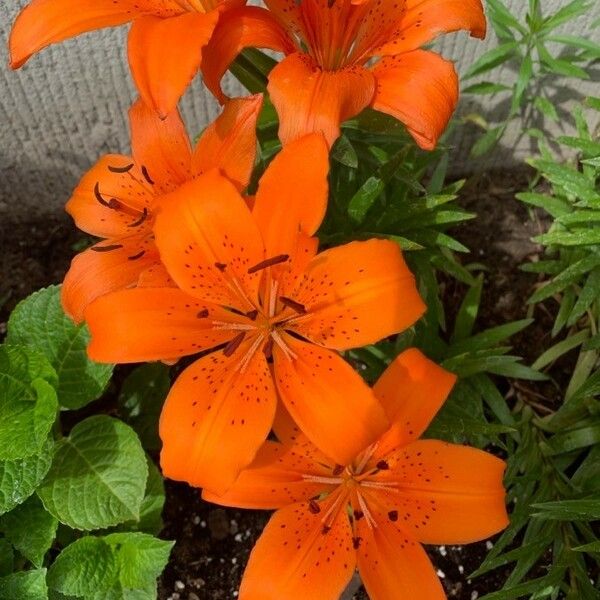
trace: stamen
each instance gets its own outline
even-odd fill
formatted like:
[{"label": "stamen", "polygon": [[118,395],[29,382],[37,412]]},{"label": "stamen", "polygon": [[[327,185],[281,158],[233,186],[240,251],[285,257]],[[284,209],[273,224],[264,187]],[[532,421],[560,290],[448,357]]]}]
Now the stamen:
[{"label": "stamen", "polygon": [[274,330],[270,333],[274,341],[281,349],[285,355],[288,360],[296,359],[297,355],[293,351],[287,347],[285,343],[277,331]]},{"label": "stamen", "polygon": [[271,280],[271,286],[269,300],[269,314],[268,312],[270,318],[274,317],[276,308],[277,297],[277,293],[279,285],[279,282],[275,280]]},{"label": "stamen", "polygon": [[246,317],[253,321],[256,320],[259,311],[255,309],[250,311],[245,314]]},{"label": "stamen", "polygon": [[285,262],[289,259],[289,255],[283,254],[264,260],[247,270],[248,274],[252,274],[271,266],[273,266]]},{"label": "stamen", "polygon": [[272,358],[273,344],[273,339],[270,335],[269,337],[263,348],[263,352],[267,360],[269,360]]},{"label": "stamen", "polygon": [[302,474],[302,480],[315,483],[320,483],[330,485],[339,485],[344,481],[340,478],[330,477],[311,475],[307,474]]},{"label": "stamen", "polygon": [[148,216],[148,209],[144,208],[142,214],[139,219],[127,226],[132,228],[137,227],[144,223]]},{"label": "stamen", "polygon": [[364,499],[360,493],[357,494],[358,501],[362,512],[365,518],[366,522],[370,529],[374,529],[377,525]]},{"label": "stamen", "polygon": [[342,465],[337,465],[333,468],[332,472],[334,476],[339,476],[343,472],[345,467]]},{"label": "stamen", "polygon": [[123,245],[121,244],[112,244],[114,245],[100,246],[93,246],[90,248],[92,251],[99,252],[106,252],[118,249],[123,247]]},{"label": "stamen", "polygon": [[134,164],[135,163],[131,163],[131,164],[121,167],[108,166],[109,171],[113,172],[114,173],[125,173],[129,171],[133,168]]},{"label": "stamen", "polygon": [[388,483],[371,481],[362,481],[361,486],[378,490],[383,491],[387,491],[391,492],[396,493],[398,492],[397,485],[392,482]]},{"label": "stamen", "polygon": [[284,305],[290,308],[300,314],[306,314],[306,309],[304,305],[290,298],[284,296],[280,296],[279,299]]},{"label": "stamen", "polygon": [[376,442],[369,447],[364,453],[362,458],[356,470],[356,474],[360,474],[368,462],[371,458],[378,447],[378,443]]},{"label": "stamen", "polygon": [[141,170],[144,177],[147,181],[149,183],[154,186],[154,182],[151,178],[146,167],[144,166],[142,166]]},{"label": "stamen", "polygon": [[246,335],[246,332],[241,332],[232,339],[226,346],[223,351],[224,355],[227,357],[231,357],[243,341]]},{"label": "stamen", "polygon": [[96,183],[94,187],[94,194],[97,201],[102,205],[106,207],[111,208],[110,203],[105,200],[102,196],[99,189],[99,182],[96,182]]},{"label": "stamen", "polygon": [[138,253],[132,256],[128,256],[128,260],[132,260],[130,261],[136,260],[140,258],[144,255],[146,251],[144,250],[143,250]]},{"label": "stamen", "polygon": [[331,504],[325,514],[321,520],[324,525],[330,527],[336,516],[339,505],[345,501],[347,494],[342,491],[340,487],[338,494],[336,498]]},{"label": "stamen", "polygon": [[256,327],[252,325],[248,324],[238,323],[231,323],[220,321],[213,321],[212,323],[215,329],[223,330],[227,330],[248,331],[256,329]]},{"label": "stamen", "polygon": [[254,354],[262,342],[265,336],[258,336],[241,361],[240,360],[239,369],[240,373],[244,373],[246,370]]}]

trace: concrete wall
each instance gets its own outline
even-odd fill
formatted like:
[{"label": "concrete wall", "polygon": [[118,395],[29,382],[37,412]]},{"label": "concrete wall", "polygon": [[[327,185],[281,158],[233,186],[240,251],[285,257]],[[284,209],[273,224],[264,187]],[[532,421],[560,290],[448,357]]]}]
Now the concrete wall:
[{"label": "concrete wall", "polygon": [[[134,95],[125,60],[125,28],[92,32],[44,50],[19,71],[13,72],[4,66],[0,70],[0,218],[29,220],[60,211],[71,190],[83,172],[104,152],[127,152],[129,143],[126,113]],[[183,101],[183,113],[191,131],[197,131],[218,114],[218,106],[197,79]],[[496,43],[492,32],[483,43],[461,34],[446,37],[438,46],[445,55],[456,60],[460,70],[464,71],[478,55]],[[6,41],[11,24],[26,0],[8,0],[0,5],[0,64],[7,65]],[[504,147],[482,166],[490,167],[520,160],[528,151],[526,146],[511,148],[519,127],[505,140]],[[456,141],[454,169],[460,171],[471,169],[474,164],[466,159],[475,131],[463,127]],[[593,82],[557,91],[565,101],[591,92],[600,95],[597,70]],[[583,18],[565,28],[565,32],[581,34],[600,16],[600,1],[597,1],[588,22]],[[486,104],[481,106],[470,101],[462,103],[461,112],[482,111],[490,115],[502,113],[502,105]],[[517,12],[524,12],[526,0],[507,0]],[[565,5],[568,0],[541,0],[552,8]],[[225,86],[231,94],[241,90],[236,82],[229,80]],[[501,76],[510,80],[513,76],[509,69],[503,69]],[[597,30],[592,36],[600,42],[600,35]]]}]

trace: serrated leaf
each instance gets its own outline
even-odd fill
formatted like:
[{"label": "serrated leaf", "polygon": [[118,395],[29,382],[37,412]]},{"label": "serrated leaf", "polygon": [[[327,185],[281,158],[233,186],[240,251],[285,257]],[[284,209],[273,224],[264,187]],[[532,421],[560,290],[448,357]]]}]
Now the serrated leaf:
[{"label": "serrated leaf", "polygon": [[58,521],[46,511],[37,497],[33,496],[25,502],[0,518],[0,529],[18,551],[36,567],[42,567],[45,554],[50,548],[55,538],[58,525]]},{"label": "serrated leaf", "polygon": [[123,384],[119,397],[119,403],[121,411],[125,419],[134,429],[138,434],[143,445],[147,450],[160,450],[160,440],[158,436],[158,420],[165,399],[170,388],[169,368],[161,363],[149,363],[136,368],[128,377]]},{"label": "serrated leaf", "polygon": [[58,396],[61,406],[71,409],[79,408],[96,399],[102,394],[112,374],[113,366],[95,363],[87,359],[86,348],[89,341],[89,334],[85,325],[75,325],[64,313],[61,307],[59,286],[51,286],[33,294],[18,304],[9,318],[7,340],[10,344],[32,346],[44,353],[56,371],[58,378]]},{"label": "serrated leaf", "polygon": [[34,455],[26,458],[13,461],[0,461],[0,515],[9,511],[26,500],[35,490],[44,478],[50,467],[52,461],[53,447],[52,441],[48,440],[39,455]]},{"label": "serrated leaf", "polygon": [[[148,597],[156,597],[156,580],[166,565],[173,543],[155,538],[149,535],[140,533],[115,533],[102,537],[85,537],[76,541],[63,550],[50,569],[48,575],[48,585],[63,594],[95,598],[119,598],[124,597],[145,598],[151,589],[154,595]],[[136,596],[135,591],[141,592]]]},{"label": "serrated leaf", "polygon": [[145,455],[137,435],[131,428],[120,421],[106,416],[99,415],[88,418],[74,427],[69,437],[62,440],[57,444],[54,461],[46,478],[38,493],[46,509],[63,523],[75,529],[90,530],[110,527],[129,520],[138,520],[148,474]]},{"label": "serrated leaf", "polygon": [[48,592],[46,584],[46,569],[39,569],[27,571],[17,572],[7,576],[0,578],[0,600],[47,600],[48,596]]},{"label": "serrated leaf", "polygon": [[11,544],[5,538],[0,538],[0,577],[10,574],[14,568],[14,552]]},{"label": "serrated leaf", "polygon": [[17,460],[39,453],[48,436],[57,414],[58,404],[55,390],[47,379],[55,379],[54,371],[43,355],[28,349],[15,346],[0,346],[0,460]]}]

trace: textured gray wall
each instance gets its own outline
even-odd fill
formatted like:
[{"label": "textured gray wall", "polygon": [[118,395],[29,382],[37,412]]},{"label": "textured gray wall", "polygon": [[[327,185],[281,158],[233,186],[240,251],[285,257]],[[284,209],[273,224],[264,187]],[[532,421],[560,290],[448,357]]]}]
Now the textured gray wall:
[{"label": "textured gray wall", "polygon": [[[19,71],[11,72],[7,66],[6,42],[11,24],[26,0],[9,0],[0,4],[0,61],[3,66],[0,71],[0,219],[36,219],[44,215],[61,211],[70,191],[87,168],[104,152],[127,152],[129,144],[126,114],[134,95],[125,61],[125,28],[92,32],[44,50]],[[197,79],[183,101],[184,118],[192,131],[197,131],[218,114],[218,106]],[[464,71],[475,58],[496,42],[492,32],[484,43],[470,39],[464,34],[447,36],[439,46],[445,55],[456,60],[460,69]],[[511,148],[519,127],[507,139],[502,149],[483,166],[491,167],[520,159],[528,150],[527,145]],[[473,164],[465,159],[476,131],[465,128],[456,140],[455,169],[461,171]],[[584,18],[566,28],[565,32],[581,34],[593,20],[600,17],[600,1],[597,2],[588,24]],[[600,94],[596,80],[577,87],[577,91],[562,90],[561,95],[567,98],[594,92]],[[464,101],[460,111],[482,110],[489,114],[499,114],[503,106],[493,105],[478,106]],[[523,12],[527,3],[523,0],[509,0],[508,4]],[[225,87],[230,93],[239,92],[241,88],[230,78]],[[553,7],[565,5],[568,0],[541,0]],[[513,75],[505,68],[501,75],[510,80]],[[597,30],[593,36],[600,41]]]}]

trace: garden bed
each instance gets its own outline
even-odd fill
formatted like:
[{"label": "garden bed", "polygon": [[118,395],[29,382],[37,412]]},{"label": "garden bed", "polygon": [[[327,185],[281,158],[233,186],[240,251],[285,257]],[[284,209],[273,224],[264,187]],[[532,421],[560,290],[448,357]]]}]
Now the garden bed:
[{"label": "garden bed", "polygon": [[[527,173],[521,172],[480,174],[471,178],[461,196],[461,205],[479,216],[454,230],[455,237],[471,249],[469,259],[488,266],[477,328],[483,329],[526,317],[527,311],[525,299],[530,296],[538,280],[536,275],[519,271],[519,265],[535,258],[540,249],[529,240],[544,229],[514,197],[515,192],[526,187]],[[159,599],[214,600],[235,597],[248,555],[267,518],[267,513],[224,509],[200,501],[199,492],[186,485],[167,482],[167,499],[163,516],[165,524],[161,537],[177,541],[169,563],[159,583]],[[76,247],[83,239],[65,216],[41,221],[1,225],[0,237],[5,240],[0,269],[4,275],[0,291],[1,305],[0,328],[4,334],[6,319],[17,302],[41,287],[61,281]],[[499,569],[472,581],[465,577],[480,565],[490,547],[488,542],[461,547],[431,548],[429,552],[450,598],[470,600],[500,589],[508,571]],[[530,363],[550,341],[551,315],[546,313],[543,305],[537,305],[535,323],[513,339],[516,353]],[[500,391],[543,406],[546,401],[551,408],[560,397],[560,390],[547,383],[519,383],[514,386],[508,381],[500,381]],[[461,285],[449,280],[444,292],[444,302],[451,318],[464,293]],[[103,399],[94,404],[93,411],[103,402],[107,412],[113,412],[114,406],[114,385]],[[567,360],[564,367],[566,381],[573,365]],[[367,596],[360,590],[354,597],[363,600]],[[128,367],[120,367],[121,375],[129,371]]]}]

